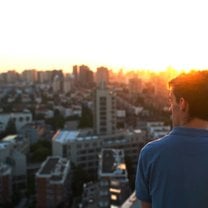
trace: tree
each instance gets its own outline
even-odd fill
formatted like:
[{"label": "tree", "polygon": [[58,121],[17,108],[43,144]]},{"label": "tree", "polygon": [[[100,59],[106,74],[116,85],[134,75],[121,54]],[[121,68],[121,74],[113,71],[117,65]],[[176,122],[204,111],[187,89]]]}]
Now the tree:
[{"label": "tree", "polygon": [[46,123],[52,126],[53,130],[61,129],[63,128],[65,123],[65,119],[64,118],[62,114],[61,116],[61,113],[56,109],[54,112],[54,117],[46,120]]},{"label": "tree", "polygon": [[16,134],[17,133],[15,121],[12,117],[10,120],[9,118],[9,120],[6,127],[5,131],[5,135]]},{"label": "tree", "polygon": [[32,158],[31,158],[33,162],[40,162],[46,159],[46,157],[51,155],[52,150],[51,143],[50,141],[43,140],[39,140],[38,142],[32,145],[31,146],[30,151],[31,149]]},{"label": "tree", "polygon": [[91,109],[89,109],[86,105],[82,105],[82,113],[79,126],[80,128],[91,127],[93,126],[93,115]]}]

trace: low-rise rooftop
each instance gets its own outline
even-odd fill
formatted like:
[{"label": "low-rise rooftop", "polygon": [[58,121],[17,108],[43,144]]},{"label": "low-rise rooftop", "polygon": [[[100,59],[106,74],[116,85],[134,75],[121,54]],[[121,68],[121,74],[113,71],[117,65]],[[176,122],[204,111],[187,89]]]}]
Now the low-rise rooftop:
[{"label": "low-rise rooftop", "polygon": [[59,181],[64,180],[65,176],[66,177],[69,165],[69,161],[65,159],[58,156],[51,156],[47,158],[46,161],[43,162],[40,168],[36,174],[36,176],[41,177],[46,177],[50,178],[51,181]]},{"label": "low-rise rooftop", "polygon": [[86,140],[97,139],[98,137],[94,135],[89,135],[89,133],[80,131],[81,130],[75,130],[71,131],[67,130],[61,130],[63,131],[58,131],[53,137],[53,141],[54,141],[65,144],[66,143],[76,141],[74,140],[81,141]]},{"label": "low-rise rooftop", "polygon": [[124,160],[124,151],[119,149],[103,149],[101,153],[101,163],[100,174],[103,176],[127,176],[127,172],[126,167]]}]

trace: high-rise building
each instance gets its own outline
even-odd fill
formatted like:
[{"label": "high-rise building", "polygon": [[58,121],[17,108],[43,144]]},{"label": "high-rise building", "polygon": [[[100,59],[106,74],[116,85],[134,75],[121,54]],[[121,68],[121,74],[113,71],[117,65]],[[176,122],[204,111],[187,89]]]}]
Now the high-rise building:
[{"label": "high-rise building", "polygon": [[32,70],[24,70],[22,73],[23,80],[27,81],[29,83],[33,83],[37,81],[38,77],[37,75],[37,71],[34,69],[30,69]]},{"label": "high-rise building", "polygon": [[79,67],[79,82],[82,87],[86,87],[88,88],[93,86],[94,79],[93,77],[93,73],[89,68],[88,66],[82,65],[80,66]]},{"label": "high-rise building", "polygon": [[105,82],[107,85],[109,81],[109,73],[107,68],[105,67],[98,67],[96,73],[96,82],[98,86],[101,82]]},{"label": "high-rise building", "polygon": [[103,135],[114,134],[116,131],[116,99],[115,92],[109,90],[106,86],[104,82],[101,82],[99,86],[95,89],[94,96],[94,122],[93,120],[94,129],[95,133],[99,135]]},{"label": "high-rise building", "polygon": [[70,201],[71,196],[70,195],[70,164],[69,160],[62,158],[58,156],[50,156],[43,162],[40,168],[36,174],[36,189],[37,203],[36,207],[39,208],[45,208],[62,207],[66,207]]},{"label": "high-rise building", "polygon": [[6,75],[7,79],[7,83],[14,83],[18,81],[19,79],[19,75],[15,70],[11,70],[6,73],[7,77]]},{"label": "high-rise building", "polygon": [[69,76],[67,77],[65,77],[63,84],[63,89],[64,93],[68,93],[71,92],[72,86],[71,80]]},{"label": "high-rise building", "polygon": [[73,68],[73,72],[72,73],[75,80],[76,82],[78,79],[78,73],[79,67],[76,65],[74,65]]},{"label": "high-rise building", "polygon": [[57,75],[56,75],[53,80],[52,86],[54,94],[55,93],[57,93],[61,91],[62,87],[61,84],[62,86],[62,79]]}]

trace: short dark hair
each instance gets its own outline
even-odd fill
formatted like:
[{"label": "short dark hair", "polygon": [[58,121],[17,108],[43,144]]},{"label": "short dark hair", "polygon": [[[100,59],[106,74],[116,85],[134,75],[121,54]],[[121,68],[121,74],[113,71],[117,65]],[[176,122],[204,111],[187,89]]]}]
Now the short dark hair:
[{"label": "short dark hair", "polygon": [[171,80],[169,83],[169,87],[172,88],[172,91],[176,98],[177,103],[178,102],[180,98],[184,98],[189,104],[189,113],[190,117],[195,118],[199,118],[204,120],[208,120],[208,70],[203,70],[205,71],[192,71],[188,73],[184,73]]}]

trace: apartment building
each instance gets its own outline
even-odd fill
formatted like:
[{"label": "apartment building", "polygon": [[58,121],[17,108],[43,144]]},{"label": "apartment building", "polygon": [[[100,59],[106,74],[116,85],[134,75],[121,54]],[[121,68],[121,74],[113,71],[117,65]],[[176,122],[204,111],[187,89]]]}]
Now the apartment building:
[{"label": "apartment building", "polygon": [[72,131],[64,130],[60,130],[56,132],[52,139],[52,151],[54,156],[59,156],[69,158],[75,165],[79,165],[87,171],[91,172],[93,174],[97,174],[98,164],[98,160],[99,160],[98,156],[100,153],[102,148],[111,148],[122,149],[125,151],[125,155],[131,160],[132,164],[132,168],[135,169],[137,164],[138,152],[143,146],[146,141],[145,138],[146,135],[144,131],[139,130],[135,131],[127,131],[117,132],[116,134],[108,135],[94,135],[92,129],[88,129],[84,130],[78,130]]},{"label": "apartment building", "polygon": [[109,82],[109,73],[107,68],[105,67],[98,67],[95,75],[96,79],[95,80],[98,86],[100,84],[98,83],[105,82],[107,85]]},{"label": "apartment building", "polygon": [[95,133],[99,135],[107,135],[116,133],[116,93],[108,89],[105,83],[106,82],[101,82],[97,87],[94,92],[94,120],[93,118],[94,129]]},{"label": "apartment building", "polygon": [[70,201],[70,164],[69,160],[62,158],[58,156],[50,156],[43,162],[40,168],[36,174],[36,191],[37,203],[36,207],[39,208],[48,208],[59,207],[57,206],[63,207],[67,206]]},{"label": "apartment building", "polygon": [[0,143],[0,163],[3,164],[8,164],[11,168],[12,179],[12,183],[14,190],[18,191],[20,190],[24,190],[26,187],[27,172],[26,169],[26,155],[25,153],[28,146],[24,144],[25,143],[20,140],[16,139],[17,135],[11,135],[2,139]]},{"label": "apartment building", "polygon": [[25,111],[23,112],[7,113],[0,113],[0,132],[6,131],[5,130],[7,126],[9,121],[12,120],[14,121],[16,128],[17,131],[22,127],[27,124],[31,122],[32,122],[32,113],[29,111]]}]

